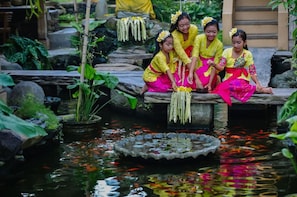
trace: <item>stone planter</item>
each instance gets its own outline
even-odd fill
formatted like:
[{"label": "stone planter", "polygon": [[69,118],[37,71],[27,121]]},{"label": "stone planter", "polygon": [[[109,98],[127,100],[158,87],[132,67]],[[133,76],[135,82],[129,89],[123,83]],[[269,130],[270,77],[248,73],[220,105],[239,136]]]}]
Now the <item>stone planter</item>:
[{"label": "stone planter", "polygon": [[134,137],[128,137],[118,141],[115,143],[114,148],[115,152],[122,156],[127,157],[158,160],[164,159],[167,160],[192,158],[196,159],[200,156],[206,156],[211,153],[214,154],[220,146],[220,140],[212,136],[203,134],[185,133],[156,133],[150,134],[138,135]]}]

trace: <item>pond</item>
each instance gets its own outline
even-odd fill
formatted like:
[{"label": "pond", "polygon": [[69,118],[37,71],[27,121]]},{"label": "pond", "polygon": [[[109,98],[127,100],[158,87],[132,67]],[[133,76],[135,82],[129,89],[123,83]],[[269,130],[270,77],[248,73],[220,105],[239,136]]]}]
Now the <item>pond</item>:
[{"label": "pond", "polygon": [[20,159],[6,166],[2,166],[0,187],[1,195],[6,197],[27,196],[45,197],[49,196],[62,197],[69,196],[73,197],[94,196],[98,197],[117,196],[140,196],[160,197],[187,196],[191,197],[202,196],[282,196],[293,193],[297,193],[296,183],[297,179],[290,162],[279,154],[280,144],[277,140],[273,139],[268,136],[275,128],[270,127],[272,121],[262,109],[234,110],[229,113],[230,119],[226,128],[212,131],[196,130],[186,130],[174,132],[200,133],[212,135],[220,139],[221,145],[216,153],[194,159],[166,161],[158,161],[118,157],[113,150],[113,143],[123,137],[133,136],[147,133],[168,132],[165,122],[152,120],[133,114],[120,112],[107,108],[100,113],[104,114],[101,125],[97,132],[81,134],[67,134],[61,139],[26,152],[24,160]]}]

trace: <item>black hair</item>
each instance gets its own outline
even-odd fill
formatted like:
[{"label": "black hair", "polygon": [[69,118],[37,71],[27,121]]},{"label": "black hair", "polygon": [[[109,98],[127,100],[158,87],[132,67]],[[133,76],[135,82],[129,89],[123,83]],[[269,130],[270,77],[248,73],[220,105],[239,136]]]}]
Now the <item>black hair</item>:
[{"label": "black hair", "polygon": [[204,32],[205,30],[208,26],[215,25],[216,26],[218,31],[221,30],[219,28],[219,24],[217,20],[216,19],[212,19],[211,21],[207,23],[204,27]]},{"label": "black hair", "polygon": [[[232,38],[236,36],[238,36],[245,42],[247,40],[247,36],[246,32],[240,29],[238,29],[235,34],[232,35]],[[246,45],[242,47],[245,49],[248,50],[248,46]]]},{"label": "black hair", "polygon": [[155,40],[155,50],[153,54],[153,58],[160,50],[160,48],[159,44],[163,45],[162,44],[167,40],[167,38],[173,37],[172,36],[171,32],[170,35],[165,38],[165,39],[160,42],[157,41],[157,39],[159,35],[162,31],[161,31],[156,35]]},{"label": "black hair", "polygon": [[178,23],[181,19],[186,18],[190,21],[191,21],[191,18],[188,13],[184,12],[182,12],[182,14],[178,16],[177,20],[176,20],[175,24],[171,24],[170,30],[169,30],[171,34],[174,30],[178,29]]}]

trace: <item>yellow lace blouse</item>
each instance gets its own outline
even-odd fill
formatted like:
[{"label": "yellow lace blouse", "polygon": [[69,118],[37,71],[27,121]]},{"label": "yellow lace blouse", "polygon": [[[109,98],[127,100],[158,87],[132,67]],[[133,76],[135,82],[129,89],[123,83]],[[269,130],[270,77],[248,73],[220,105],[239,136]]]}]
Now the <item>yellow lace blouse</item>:
[{"label": "yellow lace blouse", "polygon": [[161,51],[154,56],[150,64],[145,70],[143,74],[143,80],[147,82],[153,82],[157,80],[158,76],[163,75],[161,74],[166,74],[167,70],[170,69],[171,73],[174,73],[176,69],[176,58],[174,58],[175,55],[173,51],[169,52],[169,57],[170,61],[169,64],[167,64],[166,57]]},{"label": "yellow lace blouse", "polygon": [[184,40],[183,34],[177,30],[172,31],[172,35],[174,39],[174,49],[176,53],[181,60],[184,64],[187,64],[191,62],[191,60],[187,55],[184,50],[190,46],[193,46],[194,40],[198,33],[198,27],[192,24],[191,23],[189,30],[189,36],[187,40]]},{"label": "yellow lace blouse", "polygon": [[[242,57],[245,59],[245,63],[244,67],[247,71],[248,72],[248,76],[246,76],[243,74],[238,78],[243,79],[250,81],[250,67],[253,66],[254,68],[254,63],[253,56],[251,52],[245,49],[243,49],[243,53],[239,56]],[[236,58],[233,58],[232,55],[232,49],[234,48],[228,48],[223,51],[222,58],[221,62],[225,62],[225,68],[234,68],[234,64],[236,60]],[[224,79],[225,80],[229,78],[232,74],[226,72]]]},{"label": "yellow lace blouse", "polygon": [[193,57],[197,57],[198,58],[198,63],[197,67],[203,66],[202,65],[202,63],[199,59],[200,56],[206,59],[215,57],[214,58],[214,63],[218,64],[222,56],[223,50],[223,45],[221,41],[217,38],[215,38],[207,48],[206,44],[207,46],[207,38],[205,34],[201,34],[196,36],[194,43],[192,54]]}]

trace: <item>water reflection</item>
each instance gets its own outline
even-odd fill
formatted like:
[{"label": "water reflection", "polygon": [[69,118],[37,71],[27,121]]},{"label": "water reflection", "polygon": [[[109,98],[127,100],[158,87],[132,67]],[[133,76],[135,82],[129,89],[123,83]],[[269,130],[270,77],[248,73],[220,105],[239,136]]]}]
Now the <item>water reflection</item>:
[{"label": "water reflection", "polygon": [[[230,128],[223,130],[216,130],[210,134],[219,138],[223,144],[215,154],[190,160],[169,162],[163,161],[157,162],[140,160],[128,158],[119,158],[113,151],[114,142],[124,137],[157,132],[166,132],[166,126],[146,119],[119,113],[111,113],[109,117],[103,120],[101,127],[96,134],[74,136],[58,145],[50,146],[40,154],[33,155],[18,166],[18,170],[12,169],[10,176],[21,172],[23,173],[0,183],[1,196],[69,196],[73,197],[92,196],[96,197],[117,196],[140,196],[160,197],[185,196],[193,197],[204,196],[283,196],[286,194],[297,192],[295,186],[297,180],[290,163],[279,154],[273,154],[280,151],[278,141],[267,136],[273,131],[266,128],[268,124],[259,125],[250,129],[239,121]],[[203,131],[196,131],[192,130],[182,132],[206,133]]]}]

